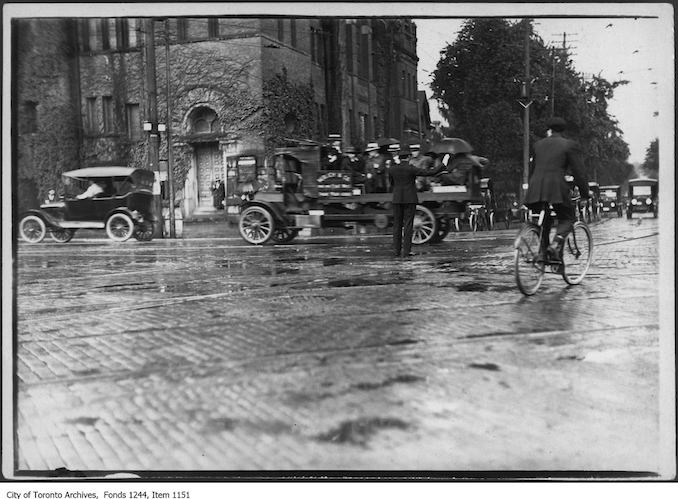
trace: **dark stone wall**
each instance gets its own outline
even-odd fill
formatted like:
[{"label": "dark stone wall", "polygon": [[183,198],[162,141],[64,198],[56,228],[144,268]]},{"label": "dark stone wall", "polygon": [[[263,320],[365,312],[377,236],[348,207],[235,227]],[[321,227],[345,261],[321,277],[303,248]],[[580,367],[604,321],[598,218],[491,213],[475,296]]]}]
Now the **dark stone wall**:
[{"label": "dark stone wall", "polygon": [[12,130],[15,154],[12,163],[14,175],[17,207],[19,211],[39,204],[46,196],[47,190],[59,186],[61,172],[79,168],[79,142],[81,129],[78,117],[77,88],[73,83],[76,72],[75,43],[71,21],[60,19],[14,19],[12,23],[13,50],[12,73],[13,110],[14,126]]}]

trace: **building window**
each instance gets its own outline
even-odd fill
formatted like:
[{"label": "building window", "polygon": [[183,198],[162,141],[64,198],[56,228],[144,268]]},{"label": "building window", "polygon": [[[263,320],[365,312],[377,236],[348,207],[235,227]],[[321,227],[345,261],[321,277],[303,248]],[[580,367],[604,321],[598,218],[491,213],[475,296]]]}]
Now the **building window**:
[{"label": "building window", "polygon": [[105,134],[113,133],[114,129],[113,102],[111,96],[103,96],[102,99],[103,130]]},{"label": "building window", "polygon": [[326,106],[323,104],[321,104],[320,107],[321,116],[320,121],[320,132],[321,136],[325,137],[327,134],[326,124],[327,122],[327,117]]},{"label": "building window", "polygon": [[317,63],[316,44],[316,32],[315,28],[311,27],[310,45],[311,61]]},{"label": "building window", "polygon": [[37,102],[31,101],[25,101],[24,104],[23,115],[24,113],[24,133],[35,133],[38,131],[37,116]]},{"label": "building window", "polygon": [[218,38],[219,36],[219,23],[218,25],[219,20],[215,18],[209,18],[208,21],[208,38]]},{"label": "building window", "polygon": [[80,22],[80,32],[82,48],[82,51],[86,53],[91,51],[89,41],[90,37],[89,20],[84,20]]},{"label": "building window", "polygon": [[324,31],[320,30],[316,30],[315,35],[316,33],[316,50],[317,52],[316,59],[319,65],[324,66],[325,64],[325,44]]},{"label": "building window", "polygon": [[116,19],[116,28],[117,50],[125,50],[129,48],[129,24],[127,19]]},{"label": "building window", "polygon": [[282,19],[278,19],[277,22],[277,36],[278,40],[283,41],[284,41],[284,20]]},{"label": "building window", "polygon": [[99,29],[97,25],[97,19],[87,19],[88,27],[88,43],[90,51],[98,50],[99,44],[98,46],[97,33]]},{"label": "building window", "polygon": [[101,38],[102,50],[110,50],[110,42],[109,23],[108,19],[101,19],[100,22]]},{"label": "building window", "polygon": [[362,142],[366,142],[367,130],[367,115],[362,113],[360,113],[359,118],[359,141]]},{"label": "building window", "polygon": [[87,133],[92,135],[97,133],[98,129],[96,115],[96,97],[88,97],[86,100],[86,120],[85,125]]},{"label": "building window", "polygon": [[372,121],[372,125],[371,136],[372,137],[376,138],[378,130],[378,118],[375,116],[374,116]]},{"label": "building window", "polygon": [[354,74],[353,48],[353,25],[348,23],[345,27],[346,37],[346,52],[347,74]]},{"label": "building window", "polygon": [[291,43],[292,47],[297,47],[297,29],[296,20],[291,18],[290,23],[290,31]]},{"label": "building window", "polygon": [[407,96],[406,91],[406,77],[404,69],[401,73],[401,95],[402,97],[406,97]]},{"label": "building window", "polygon": [[130,140],[138,140],[141,138],[140,115],[140,108],[139,104],[129,103],[125,105],[126,111],[126,117],[127,135]]},{"label": "building window", "polygon": [[369,34],[360,34],[360,59],[359,76],[366,79],[369,79]]},{"label": "building window", "polygon": [[177,19],[177,39],[179,42],[183,42],[187,41],[187,19]]},{"label": "building window", "polygon": [[201,107],[192,112],[192,133],[198,134],[214,132],[218,124],[217,115],[212,109],[205,107]]}]

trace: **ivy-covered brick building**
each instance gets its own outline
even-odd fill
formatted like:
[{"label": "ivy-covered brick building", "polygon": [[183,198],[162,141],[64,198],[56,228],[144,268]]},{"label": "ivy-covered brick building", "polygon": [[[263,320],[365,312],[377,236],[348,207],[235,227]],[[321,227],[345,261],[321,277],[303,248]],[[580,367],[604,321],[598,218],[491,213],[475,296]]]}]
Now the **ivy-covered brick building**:
[{"label": "ivy-covered brick building", "polygon": [[[291,139],[325,140],[330,133],[342,134],[342,145],[360,147],[379,137],[409,138],[422,136],[429,126],[427,107],[417,88],[416,25],[407,19],[359,19],[307,18],[301,19],[212,17],[208,18],[174,18],[151,21],[131,18],[29,19],[13,20],[13,83],[15,160],[21,207],[39,202],[49,189],[57,186],[61,171],[96,165],[147,166],[148,143],[144,123],[149,121],[152,83],[156,85],[157,122],[167,124],[173,153],[168,155],[168,132],[160,132],[159,171],[164,172],[170,159],[177,188],[181,193],[185,215],[212,206],[211,185],[215,179],[227,179],[227,195],[233,195],[235,166],[243,157],[263,167],[272,149]],[[154,42],[155,73],[149,76],[144,30],[150,25]]]}]

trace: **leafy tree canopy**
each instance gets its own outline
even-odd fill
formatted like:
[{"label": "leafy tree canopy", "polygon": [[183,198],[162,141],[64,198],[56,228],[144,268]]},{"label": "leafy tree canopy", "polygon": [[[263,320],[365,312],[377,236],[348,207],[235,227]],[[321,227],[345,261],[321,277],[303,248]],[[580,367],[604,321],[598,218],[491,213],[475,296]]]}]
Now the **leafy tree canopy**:
[{"label": "leafy tree canopy", "polygon": [[658,139],[654,139],[646,150],[646,153],[644,161],[642,165],[642,169],[644,174],[651,178],[658,178],[659,159],[658,146]]},{"label": "leafy tree canopy", "polygon": [[[531,24],[524,21],[513,23],[503,19],[473,19],[464,23],[455,42],[446,46],[433,74],[432,89],[440,104],[441,113],[449,122],[454,135],[468,140],[479,154],[490,158],[491,164],[485,173],[494,178],[496,185],[506,190],[517,191],[521,182],[523,147],[523,109],[518,101],[523,90],[526,100],[530,100],[530,144],[544,136],[546,120],[553,115],[564,117],[570,126],[569,136],[579,142],[584,152],[590,179],[608,183],[622,183],[633,169],[627,162],[629,150],[616,121],[608,112],[608,102],[613,96],[615,88],[627,81],[610,82],[598,76],[587,79],[575,71],[566,53],[548,48],[539,37],[533,34]],[[526,28],[530,31],[530,82],[525,86],[524,44]]]}]

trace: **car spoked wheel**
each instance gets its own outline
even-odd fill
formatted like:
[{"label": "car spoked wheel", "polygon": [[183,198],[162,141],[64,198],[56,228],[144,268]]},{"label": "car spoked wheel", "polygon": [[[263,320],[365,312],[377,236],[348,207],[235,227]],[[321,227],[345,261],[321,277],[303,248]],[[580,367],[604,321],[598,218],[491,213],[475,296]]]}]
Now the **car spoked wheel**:
[{"label": "car spoked wheel", "polygon": [[46,234],[46,226],[43,220],[39,217],[35,215],[29,215],[20,220],[19,232],[22,239],[27,242],[33,244],[41,242],[44,238]]},{"label": "car spoked wheel", "polygon": [[239,230],[241,235],[245,241],[251,244],[264,244],[273,236],[274,230],[274,222],[271,213],[265,208],[258,206],[250,206],[244,210],[241,214],[239,222]]},{"label": "car spoked wheel", "polygon": [[413,227],[412,243],[417,245],[429,242],[433,239],[437,232],[437,222],[432,212],[427,208],[421,205],[416,205]]},{"label": "car spoked wheel", "polygon": [[135,228],[134,223],[128,215],[124,213],[116,213],[111,215],[106,222],[105,229],[109,238],[117,242],[123,242],[129,239],[133,235]]},{"label": "car spoked wheel", "polygon": [[298,235],[299,231],[298,229],[281,228],[275,229],[272,236],[272,240],[277,244],[284,244],[290,242]]},{"label": "car spoked wheel", "polygon": [[74,235],[75,231],[71,229],[53,229],[50,231],[50,235],[53,240],[60,243],[65,243],[70,241]]},{"label": "car spoked wheel", "polygon": [[452,226],[452,223],[449,217],[445,215],[438,218],[437,221],[437,228],[435,236],[431,242],[439,242],[443,241],[450,231]]},{"label": "car spoked wheel", "polygon": [[146,222],[142,222],[144,223],[138,224],[134,233],[134,237],[139,241],[151,241],[153,238],[153,224]]}]

